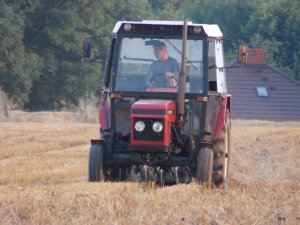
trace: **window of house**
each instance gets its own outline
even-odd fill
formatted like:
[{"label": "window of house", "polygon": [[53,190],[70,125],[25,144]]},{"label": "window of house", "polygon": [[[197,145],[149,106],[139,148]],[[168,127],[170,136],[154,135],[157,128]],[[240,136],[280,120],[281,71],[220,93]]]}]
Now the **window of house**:
[{"label": "window of house", "polygon": [[268,97],[268,93],[267,88],[263,86],[258,86],[260,87],[256,87],[257,95],[260,97]]}]

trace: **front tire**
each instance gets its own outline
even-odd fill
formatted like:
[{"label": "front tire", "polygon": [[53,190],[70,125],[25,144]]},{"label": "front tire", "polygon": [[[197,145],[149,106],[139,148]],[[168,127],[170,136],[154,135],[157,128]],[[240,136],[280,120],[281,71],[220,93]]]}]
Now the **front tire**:
[{"label": "front tire", "polygon": [[103,164],[103,149],[101,145],[92,145],[90,149],[89,159],[88,166],[88,181],[91,182],[95,182],[104,181]]},{"label": "front tire", "polygon": [[199,153],[198,152],[197,161],[196,180],[201,183],[207,183],[209,188],[210,187],[212,186],[212,179],[213,161],[213,153],[211,149],[207,147],[206,147],[202,149],[201,149]]},{"label": "front tire", "polygon": [[225,126],[216,142],[213,147],[214,160],[213,161],[213,184],[218,187],[219,186],[223,185],[226,189],[229,185],[229,172],[230,150],[230,135],[231,131],[230,126],[230,113],[227,109],[226,115]]}]

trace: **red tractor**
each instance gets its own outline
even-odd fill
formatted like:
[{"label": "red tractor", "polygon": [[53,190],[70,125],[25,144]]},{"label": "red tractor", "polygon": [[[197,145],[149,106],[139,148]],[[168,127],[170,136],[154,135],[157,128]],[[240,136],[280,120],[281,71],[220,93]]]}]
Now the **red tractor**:
[{"label": "red tractor", "polygon": [[[121,21],[117,22],[110,36],[110,47],[104,74],[104,85],[101,97],[99,120],[100,124],[100,139],[91,141],[88,168],[88,180],[92,182],[97,181],[129,181],[134,178],[142,180],[152,180],[163,183],[170,182],[187,182],[195,181],[213,186],[228,185],[229,177],[231,110],[231,96],[227,92],[224,64],[222,38],[222,33],[217,25],[195,24],[186,20],[182,21]],[[87,60],[91,54],[91,45],[88,38],[84,44],[84,55]]]}]

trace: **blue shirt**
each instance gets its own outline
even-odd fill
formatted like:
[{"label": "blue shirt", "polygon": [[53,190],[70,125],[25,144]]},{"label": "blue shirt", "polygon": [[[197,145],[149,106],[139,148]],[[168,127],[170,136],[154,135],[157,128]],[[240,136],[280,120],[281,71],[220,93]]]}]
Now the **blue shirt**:
[{"label": "blue shirt", "polygon": [[160,74],[165,74],[166,72],[170,72],[174,73],[175,78],[179,79],[178,78],[178,75],[180,71],[179,65],[177,61],[173,58],[172,57],[168,57],[168,58],[166,61],[158,60],[152,63],[150,67],[150,75],[152,76]]}]

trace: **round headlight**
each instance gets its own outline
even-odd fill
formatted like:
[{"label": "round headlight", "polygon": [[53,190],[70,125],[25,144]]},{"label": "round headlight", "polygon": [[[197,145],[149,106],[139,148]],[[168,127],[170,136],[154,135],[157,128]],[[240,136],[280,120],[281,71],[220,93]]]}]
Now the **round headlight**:
[{"label": "round headlight", "polygon": [[135,130],[139,132],[142,132],[145,128],[145,123],[143,121],[139,121],[135,123]]},{"label": "round headlight", "polygon": [[161,122],[155,122],[152,127],[155,132],[161,132],[163,130],[163,126]]}]

